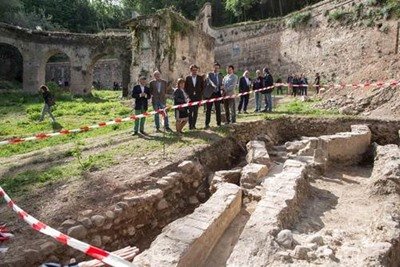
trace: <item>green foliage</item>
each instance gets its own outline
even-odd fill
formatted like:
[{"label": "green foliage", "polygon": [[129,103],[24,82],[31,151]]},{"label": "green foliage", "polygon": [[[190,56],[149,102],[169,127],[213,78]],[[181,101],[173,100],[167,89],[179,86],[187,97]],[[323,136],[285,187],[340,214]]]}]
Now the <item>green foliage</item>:
[{"label": "green foliage", "polygon": [[343,10],[337,10],[339,9],[335,10],[329,13],[328,18],[329,16],[329,20],[340,21],[346,18],[346,15],[349,13]]},{"label": "green foliage", "polygon": [[[0,92],[0,140],[11,138],[17,136],[25,136],[42,132],[49,132],[52,130],[59,130],[60,127],[67,129],[77,128],[102,121],[107,121],[119,117],[128,117],[132,110],[131,107],[120,100],[120,93],[113,91],[93,91],[92,95],[86,96],[73,96],[50,84],[50,89],[55,95],[56,104],[53,109],[53,113],[61,125],[57,126],[51,125],[47,116],[43,122],[38,122],[43,104],[43,101],[40,95],[31,95],[18,91]],[[131,127],[129,123],[114,126],[116,127],[106,127],[77,135],[69,135],[52,138],[38,142],[29,142],[16,145],[5,146],[0,149],[0,157],[3,157],[30,151],[45,147],[72,141],[84,139],[88,137],[102,135],[117,131],[123,131]]]},{"label": "green foliage", "polygon": [[327,110],[316,108],[313,106],[318,102],[316,101],[304,102],[300,100],[297,99],[295,100],[278,106],[276,110],[277,113],[289,114],[304,115],[314,115],[319,116],[334,115],[338,115],[339,113],[338,111],[334,110]]},{"label": "green foliage", "polygon": [[311,12],[303,12],[301,13],[296,13],[287,20],[287,26],[291,28],[295,28],[297,27],[306,25],[310,20],[311,18]]}]

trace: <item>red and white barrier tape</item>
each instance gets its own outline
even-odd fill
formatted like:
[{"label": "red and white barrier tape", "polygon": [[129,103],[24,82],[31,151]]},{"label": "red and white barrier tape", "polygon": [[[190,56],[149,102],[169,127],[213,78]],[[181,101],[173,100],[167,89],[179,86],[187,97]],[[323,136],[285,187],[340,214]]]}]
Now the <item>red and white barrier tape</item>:
[{"label": "red and white barrier tape", "polygon": [[127,261],[111,253],[96,247],[89,245],[78,240],[68,236],[54,229],[39,221],[24,211],[13,202],[3,189],[4,188],[0,187],[0,198],[2,197],[6,201],[8,206],[14,210],[18,215],[18,216],[31,226],[33,229],[53,238],[59,242],[63,244],[71,247],[84,253],[93,258],[101,261],[104,263],[114,267],[132,267],[136,265]]},{"label": "red and white barrier tape", "polygon": [[[4,145],[13,144],[18,144],[24,142],[36,140],[41,140],[56,136],[65,135],[90,131],[90,130],[107,126],[135,120],[157,114],[165,115],[167,110],[172,110],[186,107],[190,107],[223,100],[236,98],[245,95],[251,94],[251,93],[264,91],[278,86],[291,87],[309,87],[309,85],[291,85],[283,83],[277,83],[273,86],[241,93],[230,96],[219,97],[211,99],[204,100],[191,102],[166,108],[137,115],[131,115],[130,117],[122,118],[117,118],[111,121],[105,122],[101,122],[97,124],[89,126],[84,126],[78,129],[74,129],[70,130],[64,129],[59,132],[53,133],[39,133],[33,136],[29,137],[13,138],[8,140],[0,141],[0,146]],[[395,86],[399,85],[400,83],[399,81],[393,81],[391,82],[361,83],[359,84],[336,84],[328,85],[328,87],[333,88],[343,88],[347,87],[360,88],[376,87]]]}]

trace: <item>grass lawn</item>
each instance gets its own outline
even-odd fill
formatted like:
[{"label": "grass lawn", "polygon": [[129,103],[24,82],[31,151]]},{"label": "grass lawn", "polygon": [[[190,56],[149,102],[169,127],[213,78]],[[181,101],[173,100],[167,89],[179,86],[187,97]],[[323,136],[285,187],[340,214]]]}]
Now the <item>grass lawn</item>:
[{"label": "grass lawn", "polygon": [[[27,95],[19,91],[0,93],[0,140],[3,140],[15,137],[21,137],[44,132],[58,131],[62,129],[71,129],[78,128],[82,126],[90,125],[120,117],[126,117],[130,115],[132,110],[131,105],[131,101],[120,99],[121,92],[103,90],[93,91],[92,95],[83,97],[75,97],[55,89],[56,95],[56,104],[53,113],[57,120],[57,124],[52,124],[47,115],[43,122],[37,122],[40,116],[42,105],[42,98],[38,95]],[[133,123],[121,123],[121,124],[105,127],[87,132],[56,137],[38,141],[32,141],[15,145],[8,145],[0,147],[0,157],[7,157],[61,144],[79,141],[92,137],[107,135],[114,132],[125,132],[130,130]],[[299,100],[295,100],[278,105],[273,114],[260,114],[238,115],[238,121],[245,121],[249,119],[262,119],[266,117],[273,118],[278,116],[290,114],[320,116],[336,115],[338,111],[329,111],[313,108],[312,106],[316,102],[303,102]],[[151,128],[154,122],[153,117],[149,117],[146,122],[147,130],[151,132]],[[174,125],[173,112],[170,112],[170,120]],[[204,120],[204,116],[200,107],[200,120]],[[168,101],[172,105],[172,99]],[[250,106],[248,110],[253,110]]]},{"label": "grass lawn", "polygon": [[[118,162],[118,158],[127,156],[138,155],[159,151],[163,148],[163,141],[167,144],[167,154],[176,153],[181,147],[199,144],[206,144],[213,141],[205,139],[201,131],[188,132],[181,138],[174,134],[166,134],[165,139],[157,138],[150,140],[137,139],[127,143],[123,143],[93,154],[83,156],[82,149],[84,145],[84,140],[90,137],[103,136],[107,138],[113,133],[117,134],[130,131],[133,123],[123,123],[118,125],[110,126],[83,133],[57,137],[41,141],[28,142],[15,145],[0,146],[0,157],[7,157],[65,143],[74,143],[74,148],[67,152],[75,158],[71,161],[63,164],[54,164],[39,172],[34,170],[27,170],[16,174],[3,176],[0,183],[5,189],[14,195],[21,195],[38,186],[43,186],[49,183],[65,179],[81,179],[85,171],[104,169]],[[113,119],[117,117],[125,117],[131,114],[131,101],[121,100],[120,92],[108,91],[93,91],[93,95],[85,97],[73,97],[65,93],[57,92],[57,105],[53,113],[63,128],[70,129]],[[37,122],[41,112],[42,102],[40,96],[29,96],[19,92],[0,94],[0,138],[4,139],[16,136],[27,136],[35,133],[52,131],[52,125],[48,120],[41,123]],[[273,113],[251,113],[238,115],[238,122],[263,119],[268,118],[272,119],[291,114],[315,116],[337,116],[339,112],[322,110],[313,108],[314,102],[303,102],[299,100],[285,98],[285,101],[276,108]],[[223,137],[227,135],[226,126],[212,130],[215,136]],[[203,108],[199,108],[199,129],[204,125],[204,117]],[[151,133],[154,121],[151,116],[146,123],[146,131]],[[170,113],[171,129],[174,125],[173,112]],[[215,118],[212,114],[212,124],[215,124]],[[254,109],[250,105],[249,110]]]}]

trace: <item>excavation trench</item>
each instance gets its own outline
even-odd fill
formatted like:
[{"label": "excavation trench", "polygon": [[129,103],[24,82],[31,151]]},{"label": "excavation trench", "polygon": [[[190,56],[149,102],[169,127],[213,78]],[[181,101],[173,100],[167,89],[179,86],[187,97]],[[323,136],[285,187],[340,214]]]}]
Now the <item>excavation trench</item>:
[{"label": "excavation trench", "polygon": [[[165,266],[257,266],[307,263],[314,264],[347,262],[349,248],[342,243],[364,239],[366,226],[376,221],[376,216],[367,219],[367,214],[374,214],[382,203],[389,203],[385,196],[368,196],[365,189],[370,186],[369,179],[372,167],[371,143],[375,142],[381,145],[399,144],[398,132],[400,123],[395,121],[295,118],[291,117],[276,120],[247,123],[230,127],[228,137],[198,151],[185,160],[155,171],[143,182],[138,181],[102,214],[82,213],[72,214],[70,220],[62,224],[59,229],[84,241],[113,251],[128,245],[139,247],[141,253],[133,261],[139,265]],[[4,266],[32,266],[50,260],[65,261],[73,256],[84,260],[73,251],[44,238],[36,245],[40,248],[33,258],[31,251],[6,256]],[[370,243],[381,248],[383,252],[376,257],[385,267],[400,263],[397,249],[399,237],[391,230],[392,237],[381,238],[379,231]],[[355,142],[337,138],[325,147],[312,147],[319,142],[312,138],[304,138],[352,131],[350,125],[363,124],[370,128],[369,139]],[[303,245],[311,235],[321,234],[325,245],[307,251],[310,255],[298,258],[296,246],[282,247],[277,241],[277,235],[284,229],[290,230],[298,245]],[[268,154],[269,162],[258,161],[248,162],[248,144],[252,140],[262,141]],[[359,222],[358,230],[350,233],[352,238],[342,237],[341,245],[335,238],[337,234],[334,230],[347,223],[349,227]],[[322,155],[326,162],[320,162],[321,149],[330,150],[329,154]],[[321,256],[323,249],[333,251],[333,256]],[[285,142],[299,140],[299,144],[288,147]],[[348,150],[337,149],[344,140]],[[357,243],[360,252],[366,248]],[[360,263],[360,259],[356,258],[350,263]],[[367,150],[359,149],[367,142]],[[10,246],[11,252],[20,248]],[[344,191],[357,194],[340,194]],[[390,195],[393,204],[396,196]],[[335,222],[338,217],[343,223]],[[353,138],[356,134],[345,135]],[[345,221],[351,215],[351,220]]]}]

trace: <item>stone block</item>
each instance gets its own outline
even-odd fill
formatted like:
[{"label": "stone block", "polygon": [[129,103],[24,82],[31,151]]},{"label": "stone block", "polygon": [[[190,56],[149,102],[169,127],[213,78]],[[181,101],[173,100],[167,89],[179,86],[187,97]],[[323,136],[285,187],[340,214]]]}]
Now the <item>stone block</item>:
[{"label": "stone block", "polygon": [[265,165],[253,163],[250,163],[245,166],[242,170],[241,174],[240,183],[241,187],[248,189],[251,189],[258,185],[262,182],[264,177],[267,175],[268,171],[268,167]]},{"label": "stone block", "polygon": [[246,156],[246,159],[247,163],[254,163],[267,165],[269,167],[271,163],[271,161],[268,152],[266,148],[265,142],[261,141],[251,141],[247,143],[246,147],[248,152]]},{"label": "stone block", "polygon": [[149,249],[136,257],[133,262],[142,266],[201,266],[206,260],[209,254],[222,235],[241,209],[242,195],[241,190],[237,185],[229,184],[222,184],[220,188],[216,192],[206,203],[202,204],[191,214],[175,221],[165,227],[162,232],[151,245]]}]

